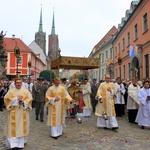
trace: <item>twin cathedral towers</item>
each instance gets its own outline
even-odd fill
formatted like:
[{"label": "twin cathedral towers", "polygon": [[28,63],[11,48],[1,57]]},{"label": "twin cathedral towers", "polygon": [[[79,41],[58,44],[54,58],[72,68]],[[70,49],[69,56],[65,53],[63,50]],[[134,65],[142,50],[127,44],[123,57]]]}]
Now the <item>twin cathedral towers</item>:
[{"label": "twin cathedral towers", "polygon": [[50,55],[53,59],[58,57],[59,44],[58,35],[55,34],[55,23],[54,12],[53,10],[53,15],[52,26],[51,33],[52,34],[48,35],[48,54],[46,54],[46,33],[44,32],[43,31],[42,13],[42,7],[41,5],[40,19],[38,32],[36,33],[35,34],[35,41],[39,47],[43,50],[44,53],[48,60],[50,57]]}]

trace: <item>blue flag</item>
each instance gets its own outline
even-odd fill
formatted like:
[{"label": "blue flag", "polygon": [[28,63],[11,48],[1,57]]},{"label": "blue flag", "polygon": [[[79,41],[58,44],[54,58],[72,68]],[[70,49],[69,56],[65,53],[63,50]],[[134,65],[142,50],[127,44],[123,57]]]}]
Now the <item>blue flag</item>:
[{"label": "blue flag", "polygon": [[134,48],[133,46],[130,46],[129,53],[129,57],[134,58],[135,57]]}]

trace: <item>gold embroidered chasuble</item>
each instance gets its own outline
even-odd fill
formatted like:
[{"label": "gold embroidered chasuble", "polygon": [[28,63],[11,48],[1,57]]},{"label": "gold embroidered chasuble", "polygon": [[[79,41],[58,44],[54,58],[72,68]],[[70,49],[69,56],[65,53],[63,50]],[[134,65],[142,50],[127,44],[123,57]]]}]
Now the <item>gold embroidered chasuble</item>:
[{"label": "gold embroidered chasuble", "polygon": [[[100,95],[102,98],[102,103],[98,102],[97,107],[96,105],[96,110],[95,115],[98,116],[102,116],[103,112],[103,111],[107,113],[107,116],[113,116],[117,115],[115,113],[114,102],[114,98],[117,91],[117,90],[114,85],[114,83],[108,82],[110,83],[103,82],[105,83],[101,83],[99,87],[97,93],[96,98],[97,100]],[[106,90],[110,87],[114,92],[113,96],[109,91]]]},{"label": "gold embroidered chasuble", "polygon": [[[49,88],[46,93],[46,104],[48,108],[48,116],[47,125],[50,126],[57,126],[61,125],[65,123],[65,104],[69,103],[72,99],[70,95],[68,93],[63,86],[59,85],[61,86],[55,87],[57,86],[53,86],[49,87]],[[55,101],[54,104],[51,104],[50,101],[54,98],[56,97],[57,95],[60,99],[59,101]]]},{"label": "gold embroidered chasuble", "polygon": [[[80,97],[80,91],[82,91],[81,87],[77,85],[72,85],[68,88],[68,92],[73,99],[75,100],[75,104],[79,105]],[[71,108],[71,105],[70,106]],[[72,107],[73,109],[73,106]]]},{"label": "gold embroidered chasuble", "polygon": [[[6,114],[6,123],[4,132],[5,132],[6,137],[20,137],[27,136],[29,132],[29,110],[32,109],[31,104],[32,100],[32,96],[30,92],[26,89],[24,88],[20,89],[12,88],[7,93],[4,98],[4,102],[7,110],[8,110]],[[23,96],[23,100],[28,104],[28,108],[26,109],[24,109],[22,105],[20,107],[19,103],[17,106],[11,106],[12,102],[13,104],[13,99],[17,97],[17,96],[21,95]]]}]

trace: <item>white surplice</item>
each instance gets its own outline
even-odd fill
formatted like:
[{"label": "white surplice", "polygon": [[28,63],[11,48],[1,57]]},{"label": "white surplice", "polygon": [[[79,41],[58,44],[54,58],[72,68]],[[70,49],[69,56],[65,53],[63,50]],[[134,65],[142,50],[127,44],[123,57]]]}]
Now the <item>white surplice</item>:
[{"label": "white surplice", "polygon": [[150,101],[146,101],[147,96],[150,96],[150,87],[149,89],[145,89],[143,86],[142,90],[141,88],[138,95],[138,98],[140,102],[140,104],[137,116],[135,121],[139,124],[137,125],[144,126],[150,127]]},{"label": "white surplice", "polygon": [[138,93],[140,89],[140,86],[137,85],[135,88],[132,83],[128,86],[128,92],[127,107],[128,110],[133,110],[137,109],[137,105],[141,104],[140,103],[138,99]]},{"label": "white surplice", "polygon": [[81,87],[83,96],[83,100],[85,104],[85,106],[83,108],[83,116],[87,117],[91,116],[92,111],[91,100],[90,96],[91,92],[91,87],[89,83],[85,84],[82,84]]},{"label": "white surplice", "polygon": [[[117,89],[116,98],[115,96],[114,103],[117,104],[125,104],[124,95],[126,90],[125,89],[123,84],[121,82],[120,86],[118,83],[116,83],[114,84],[116,89]],[[122,91],[122,95],[121,93]]]}]

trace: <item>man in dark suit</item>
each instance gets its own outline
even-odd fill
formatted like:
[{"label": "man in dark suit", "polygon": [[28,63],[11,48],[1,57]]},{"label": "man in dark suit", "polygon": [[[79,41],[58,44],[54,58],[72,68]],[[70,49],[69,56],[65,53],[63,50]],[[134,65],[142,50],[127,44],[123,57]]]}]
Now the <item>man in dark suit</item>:
[{"label": "man in dark suit", "polygon": [[47,92],[47,88],[43,83],[44,79],[42,77],[38,77],[40,78],[37,78],[37,83],[34,84],[32,89],[32,93],[33,99],[35,102],[35,106],[36,120],[39,120],[39,114],[40,116],[40,121],[43,122],[44,110],[45,96],[46,90]]},{"label": "man in dark suit", "polygon": [[97,102],[98,102],[95,98],[98,88],[98,84],[96,83],[96,79],[93,79],[93,81],[91,85],[91,92],[92,90],[91,95],[91,99],[92,103],[93,113],[95,113],[95,108],[97,104]]}]

